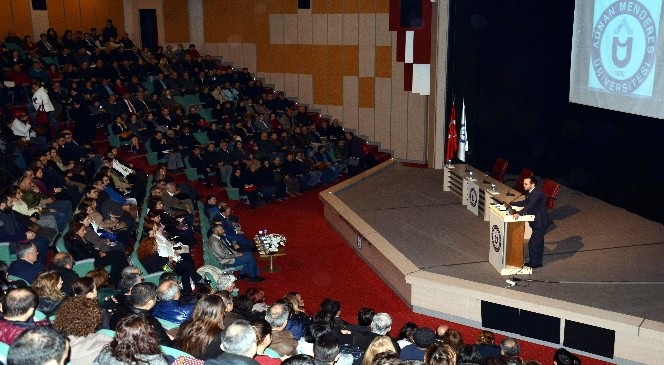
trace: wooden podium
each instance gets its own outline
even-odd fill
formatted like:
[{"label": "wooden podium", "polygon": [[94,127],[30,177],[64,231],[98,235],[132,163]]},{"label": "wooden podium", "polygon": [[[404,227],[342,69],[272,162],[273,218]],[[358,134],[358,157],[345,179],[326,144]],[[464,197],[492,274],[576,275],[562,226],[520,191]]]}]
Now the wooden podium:
[{"label": "wooden podium", "polygon": [[501,275],[515,275],[532,274],[532,268],[523,266],[524,239],[526,232],[525,222],[534,220],[534,215],[529,215],[521,216],[515,220],[503,205],[490,204],[489,207],[489,235],[490,239],[489,256],[489,260],[491,263]]}]

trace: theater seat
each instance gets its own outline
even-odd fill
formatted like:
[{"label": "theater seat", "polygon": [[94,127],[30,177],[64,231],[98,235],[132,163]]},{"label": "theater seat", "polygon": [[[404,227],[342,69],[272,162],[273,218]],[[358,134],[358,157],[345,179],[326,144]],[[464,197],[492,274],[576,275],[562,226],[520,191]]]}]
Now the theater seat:
[{"label": "theater seat", "polygon": [[523,187],[523,183],[524,179],[528,178],[532,178],[534,176],[534,172],[532,170],[525,168],[523,168],[515,184],[514,189],[518,191],[520,193],[525,195],[525,191]]},{"label": "theater seat", "polygon": [[544,194],[548,200],[547,205],[547,209],[553,209],[554,205],[554,202],[557,198],[560,188],[560,184],[554,181],[549,179],[545,179],[542,189]]},{"label": "theater seat", "polygon": [[497,158],[495,163],[494,164],[493,169],[491,175],[492,178],[502,183],[506,182],[505,181],[505,173],[508,165],[508,161],[502,158]]}]

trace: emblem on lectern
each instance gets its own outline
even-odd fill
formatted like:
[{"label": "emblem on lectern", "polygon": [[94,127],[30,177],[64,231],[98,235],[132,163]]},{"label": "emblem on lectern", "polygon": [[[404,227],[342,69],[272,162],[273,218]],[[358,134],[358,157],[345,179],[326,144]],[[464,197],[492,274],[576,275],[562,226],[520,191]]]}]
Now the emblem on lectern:
[{"label": "emblem on lectern", "polygon": [[472,207],[476,207],[478,203],[478,194],[475,188],[473,187],[472,187],[469,192],[469,202]]},{"label": "emblem on lectern", "polygon": [[493,225],[491,231],[491,240],[492,246],[495,252],[500,252],[502,243],[502,236],[501,231],[498,225]]}]

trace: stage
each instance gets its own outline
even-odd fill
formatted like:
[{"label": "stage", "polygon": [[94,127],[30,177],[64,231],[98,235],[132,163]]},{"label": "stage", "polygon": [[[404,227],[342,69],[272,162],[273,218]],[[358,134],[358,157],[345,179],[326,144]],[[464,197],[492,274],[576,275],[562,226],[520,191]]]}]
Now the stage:
[{"label": "stage", "polygon": [[600,358],[650,363],[652,356],[646,352],[650,345],[657,346],[658,360],[664,359],[661,348],[664,343],[664,265],[660,262],[664,256],[664,226],[578,192],[562,187],[550,216],[554,221],[545,238],[544,267],[537,269],[514,287],[507,287],[505,276],[501,276],[489,262],[489,223],[467,210],[458,195],[443,191],[443,170],[407,168],[392,160],[321,193],[327,219],[366,262],[416,311],[480,327],[488,321],[481,316],[489,304],[530,311],[560,320],[559,342],[553,341],[552,346],[573,345],[572,322],[614,332],[615,342],[608,357],[605,350],[581,349]]}]

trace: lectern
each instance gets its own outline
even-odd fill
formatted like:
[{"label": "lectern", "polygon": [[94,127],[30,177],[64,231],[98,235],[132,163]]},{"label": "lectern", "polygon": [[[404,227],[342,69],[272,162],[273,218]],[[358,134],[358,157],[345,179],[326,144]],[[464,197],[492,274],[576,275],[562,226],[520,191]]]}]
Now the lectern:
[{"label": "lectern", "polygon": [[534,220],[534,215],[527,215],[521,216],[517,219],[514,219],[505,206],[500,204],[492,204],[489,206],[490,212],[489,223],[490,235],[489,260],[501,275],[532,274],[532,269],[528,267],[523,267],[523,257],[524,239],[526,232],[525,222]]}]

